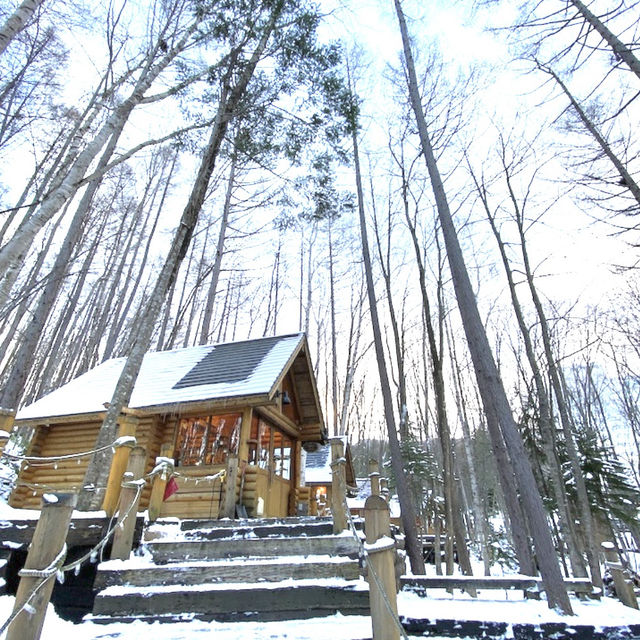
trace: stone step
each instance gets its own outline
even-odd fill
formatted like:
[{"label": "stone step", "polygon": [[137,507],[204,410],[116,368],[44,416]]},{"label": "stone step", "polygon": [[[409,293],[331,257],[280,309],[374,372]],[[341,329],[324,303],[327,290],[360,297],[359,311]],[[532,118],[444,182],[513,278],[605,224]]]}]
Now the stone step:
[{"label": "stone step", "polygon": [[101,563],[98,567],[94,588],[98,590],[117,585],[132,587],[140,587],[178,585],[204,585],[212,583],[263,582],[281,581],[285,579],[316,579],[337,577],[349,580],[357,580],[359,576],[359,563],[355,560],[343,557],[317,556],[310,556],[292,561],[283,558],[259,559],[240,558],[236,559],[160,565],[133,561],[123,563],[119,561],[109,561]]},{"label": "stone step", "polygon": [[210,540],[192,539],[188,541],[157,539],[149,542],[145,545],[156,563],[184,562],[184,561],[221,559],[237,557],[276,557],[322,555],[358,557],[359,545],[351,534],[307,537],[239,538],[226,538]]},{"label": "stone step", "polygon": [[231,589],[226,585],[171,586],[144,588],[114,586],[106,588],[96,596],[93,612],[89,619],[95,622],[106,622],[138,620],[158,620],[173,621],[187,615],[192,618],[223,621],[242,620],[279,620],[326,616],[339,612],[343,615],[369,615],[369,596],[366,581],[343,581],[332,579],[328,580],[302,580],[294,582],[272,583],[268,585],[240,584]]},{"label": "stone step", "polygon": [[196,539],[215,539],[233,537],[264,537],[287,536],[297,537],[308,536],[329,535],[333,534],[333,525],[331,519],[300,518],[266,519],[229,520],[187,520],[177,523],[170,521],[158,521],[146,529],[144,538],[146,542],[164,538]]}]

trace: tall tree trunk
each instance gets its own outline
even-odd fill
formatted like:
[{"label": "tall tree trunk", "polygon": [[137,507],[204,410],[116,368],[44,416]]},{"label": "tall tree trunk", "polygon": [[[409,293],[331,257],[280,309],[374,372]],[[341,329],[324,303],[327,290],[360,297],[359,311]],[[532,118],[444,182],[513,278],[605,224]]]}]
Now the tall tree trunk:
[{"label": "tall tree trunk", "polygon": [[0,250],[0,272],[4,278],[0,284],[0,309],[4,306],[10,294],[13,273],[19,270],[23,260],[36,235],[42,228],[74,194],[91,163],[104,146],[114,136],[118,136],[135,107],[141,103],[145,93],[161,73],[185,47],[192,34],[196,29],[198,23],[194,23],[177,44],[162,57],[158,63],[153,64],[153,57],[158,49],[153,49],[142,72],[133,90],[127,98],[117,106],[96,135],[76,157],[66,175],[59,184],[46,195],[38,209],[20,227],[8,242]]},{"label": "tall tree trunk", "polygon": [[568,0],[578,11],[589,25],[598,32],[603,39],[611,48],[616,59],[620,59],[624,61],[632,72],[640,79],[640,61],[634,54],[630,48],[620,41],[618,37],[610,31],[606,25],[586,7],[581,0]]},{"label": "tall tree trunk", "polygon": [[348,417],[356,368],[362,356],[359,349],[362,332],[361,328],[362,324],[364,300],[364,290],[361,288],[354,307],[352,289],[351,319],[350,323],[345,381],[342,397],[342,402],[338,435],[347,435],[348,431]]},{"label": "tall tree trunk", "polygon": [[[583,577],[587,576],[583,560],[580,555],[575,530],[568,509],[568,500],[562,470],[557,456],[555,430],[550,398],[538,363],[529,329],[517,294],[515,281],[504,243],[490,208],[485,186],[479,183],[472,170],[471,174],[498,246],[507,279],[511,300],[523,341],[528,362],[533,375],[540,416],[540,427],[542,443],[551,477],[551,483],[558,512],[560,529],[568,549],[573,575]],[[507,171],[506,162],[502,167]]]},{"label": "tall tree trunk", "polygon": [[332,416],[332,432],[334,436],[339,435],[338,426],[338,377],[337,354],[337,341],[336,318],[335,295],[334,253],[332,228],[333,220],[330,216],[327,222],[328,226],[329,271],[330,304],[331,334],[331,394]]},{"label": "tall tree trunk", "polygon": [[[442,454],[446,523],[446,561],[448,574],[453,573],[453,541],[455,537],[460,567],[465,575],[473,575],[462,519],[453,469],[453,450],[446,406],[446,389],[443,371],[442,342],[442,325],[440,321],[440,336],[437,340],[431,317],[431,307],[426,285],[426,274],[415,226],[409,212],[408,187],[403,163],[401,163],[403,203],[405,218],[411,235],[419,278],[419,283],[422,299],[423,322],[426,329],[431,365],[431,372],[436,404],[436,422]],[[442,305],[439,303],[438,317],[443,318]],[[438,290],[441,289],[442,277],[439,273]],[[437,299],[441,301],[439,294]]]},{"label": "tall tree trunk", "polygon": [[531,268],[525,238],[524,222],[522,213],[518,207],[514,192],[511,184],[508,179],[508,186],[512,203],[515,208],[520,240],[520,248],[522,253],[526,280],[537,314],[551,381],[558,407],[565,445],[576,485],[577,504],[586,544],[585,548],[593,585],[602,589],[602,579],[596,542],[593,533],[593,520],[587,491],[573,432],[571,416],[567,405],[559,368],[556,363],[551,342],[551,335],[544,310],[534,282],[533,272]]},{"label": "tall tree trunk", "polygon": [[237,152],[234,150],[232,154],[228,180],[219,232],[218,237],[214,262],[211,275],[211,280],[209,285],[200,335],[199,344],[203,345],[208,343],[212,331],[211,324],[219,280],[229,218],[231,207],[231,200],[235,181],[237,162]]},{"label": "tall tree trunk", "polygon": [[394,0],[402,37],[405,61],[407,66],[410,101],[415,115],[419,135],[433,190],[460,312],[488,422],[490,417],[499,425],[512,462],[534,542],[537,558],[550,607],[560,607],[565,614],[572,614],[571,605],[567,594],[544,509],[520,435],[517,429],[499,373],[497,369],[480,315],[450,212],[445,192],[431,144],[423,111],[405,18],[398,0]]},{"label": "tall tree trunk", "polygon": [[24,0],[15,10],[0,29],[0,55],[3,54],[13,39],[25,28],[32,17],[44,0]]},{"label": "tall tree trunk", "polygon": [[396,479],[398,496],[401,508],[401,516],[406,538],[405,546],[410,562],[413,574],[424,574],[425,570],[421,543],[418,538],[416,524],[416,512],[405,473],[402,454],[397,434],[391,390],[386,367],[382,334],[377,311],[377,305],[367,235],[362,182],[356,126],[352,126],[352,134],[353,154],[362,250],[375,349],[383,400],[385,422],[386,424],[393,472]]},{"label": "tall tree trunk", "polygon": [[95,238],[87,251],[76,281],[60,316],[52,335],[52,340],[47,347],[48,359],[47,364],[40,373],[40,386],[37,393],[39,397],[53,390],[53,374],[59,361],[59,355],[62,348],[62,344],[68,335],[68,330],[73,315],[77,312],[78,304],[84,283],[88,274],[107,221],[106,216],[102,220]]},{"label": "tall tree trunk", "polygon": [[[269,21],[255,49],[235,79],[235,85],[231,84],[236,67],[237,55],[232,56],[226,73],[221,84],[221,94],[216,115],[210,136],[202,158],[196,178],[166,259],[144,311],[144,315],[139,325],[135,343],[127,359],[115,389],[96,443],[96,448],[103,447],[114,441],[117,433],[117,423],[123,407],[129,402],[144,356],[149,347],[156,320],[181,264],[189,248],[217,159],[222,141],[244,95],[250,80],[271,36],[283,7],[283,0],[273,4]],[[83,488],[78,501],[78,508],[84,510],[98,509],[101,505],[112,456],[111,449],[93,454],[84,479]]]},{"label": "tall tree trunk", "polygon": [[370,178],[370,191],[372,200],[373,226],[379,263],[385,286],[390,323],[392,331],[395,358],[397,369],[397,384],[398,414],[400,418],[399,430],[401,438],[408,438],[407,419],[407,398],[405,368],[405,357],[403,340],[399,327],[392,291],[390,258],[391,250],[391,209],[389,208],[387,224],[387,230],[386,255],[383,255],[383,246],[379,231],[372,178]]},{"label": "tall tree trunk", "polygon": [[490,575],[490,566],[491,562],[488,544],[488,530],[479,489],[474,456],[472,449],[472,443],[465,397],[464,398],[461,372],[451,331],[449,331],[447,341],[449,348],[453,371],[454,390],[463,434],[463,444],[468,470],[471,491],[474,525],[474,531],[479,538],[485,576]]},{"label": "tall tree trunk", "polygon": [[[16,412],[35,354],[36,346],[55,303],[64,280],[65,273],[70,263],[73,250],[79,242],[82,229],[95,194],[102,181],[100,177],[88,185],[77,207],[62,245],[50,273],[45,287],[40,296],[27,331],[23,332],[17,360],[7,382],[0,394],[0,405]],[[121,127],[115,131],[98,163],[98,167],[105,167],[112,155],[124,126],[124,121]]]}]

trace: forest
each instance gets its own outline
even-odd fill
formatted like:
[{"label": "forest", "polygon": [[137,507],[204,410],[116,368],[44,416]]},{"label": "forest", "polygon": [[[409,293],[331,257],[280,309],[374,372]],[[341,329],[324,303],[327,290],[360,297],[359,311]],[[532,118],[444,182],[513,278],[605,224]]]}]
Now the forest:
[{"label": "forest", "polygon": [[[524,573],[540,570],[551,605],[571,609],[560,575],[590,576],[595,586],[602,585],[599,542],[613,539],[634,572],[640,541],[640,292],[637,278],[640,202],[637,120],[640,89],[638,3],[571,0],[440,0],[428,4],[410,0],[111,0],[1,0],[0,19],[0,429],[10,431],[16,411],[109,358],[126,357],[126,365],[105,419],[103,444],[112,441],[115,422],[132,389],[144,352],[302,332],[308,336],[329,434],[348,436],[361,476],[371,456],[380,460],[400,498],[412,570],[421,572],[414,523],[427,525],[446,538],[445,572],[452,572],[455,547],[462,572],[472,571],[465,539],[488,571],[496,561]],[[11,445],[19,447],[30,435],[18,431]]]}]

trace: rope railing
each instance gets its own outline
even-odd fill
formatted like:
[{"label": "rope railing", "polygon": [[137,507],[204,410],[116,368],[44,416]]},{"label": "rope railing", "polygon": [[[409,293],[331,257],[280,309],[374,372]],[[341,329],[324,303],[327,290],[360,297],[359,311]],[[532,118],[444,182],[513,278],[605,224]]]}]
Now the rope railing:
[{"label": "rope railing", "polygon": [[194,477],[183,474],[176,470],[174,460],[167,457],[157,457],[154,468],[144,477],[151,478],[160,475],[162,480],[168,480],[172,477],[180,478],[183,481],[194,482],[196,485],[201,482],[212,482],[218,479],[223,479],[226,473],[226,468],[212,475]]},{"label": "rope railing", "polygon": [[47,582],[55,576],[62,584],[65,572],[72,571],[79,572],[81,566],[88,560],[94,562],[106,546],[118,527],[122,527],[136,505],[146,483],[146,479],[142,478],[132,483],[136,485],[136,495],[134,500],[116,524],[110,526],[100,541],[79,558],[67,564],[63,564],[67,553],[67,547],[65,543],[61,550],[54,560],[46,567],[40,570],[34,569],[21,569],[18,574],[21,577],[39,578],[39,582],[34,587],[20,608],[13,612],[0,628],[0,635],[11,625],[21,612],[25,611],[29,612],[30,603]]},{"label": "rope railing", "polygon": [[58,462],[92,456],[96,453],[111,449],[115,449],[119,447],[126,446],[132,448],[136,446],[136,439],[132,436],[123,436],[118,438],[113,442],[107,445],[86,451],[58,456],[22,456],[4,451],[0,452],[0,457],[5,457],[11,460],[25,462],[34,466],[47,466]]},{"label": "rope railing", "polygon": [[[57,572],[57,568],[55,571],[46,577],[40,579],[20,608],[13,612],[0,628],[0,636],[8,628],[23,611],[29,612],[34,610],[31,603],[37,594]],[[66,555],[66,545],[63,548]]]},{"label": "rope railing", "polygon": [[[366,565],[367,569],[367,575],[372,577],[381,593],[385,604],[385,607],[392,618],[400,633],[404,640],[410,640],[405,631],[399,618],[387,596],[386,591],[380,578],[374,568],[369,557],[370,552],[362,541],[358,533],[351,514],[348,508],[346,510],[347,518],[351,532],[358,544],[359,548],[359,556]],[[346,508],[346,495],[344,497],[345,506]]]}]

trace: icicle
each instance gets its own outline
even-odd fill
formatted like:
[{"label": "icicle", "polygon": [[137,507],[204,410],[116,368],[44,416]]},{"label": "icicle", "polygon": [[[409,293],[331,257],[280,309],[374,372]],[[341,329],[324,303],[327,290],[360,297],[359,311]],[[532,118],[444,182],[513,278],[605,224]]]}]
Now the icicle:
[{"label": "icicle", "polygon": [[58,464],[57,460],[54,464],[54,469],[57,470],[58,468]]},{"label": "icicle", "polygon": [[92,563],[96,563],[98,558],[97,550],[96,552],[95,550],[91,553],[90,560]]},{"label": "icicle", "polygon": [[65,576],[64,571],[58,570],[56,573],[56,578],[59,583],[62,584],[64,583]]},{"label": "icicle", "polygon": [[75,576],[79,576],[81,570],[81,566],[82,565],[78,564],[74,566],[74,574]]}]

